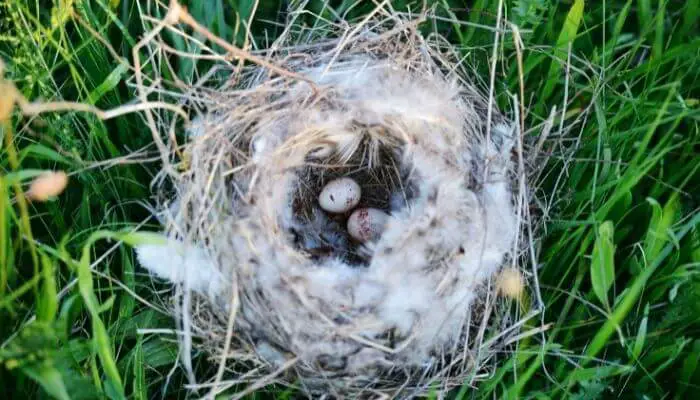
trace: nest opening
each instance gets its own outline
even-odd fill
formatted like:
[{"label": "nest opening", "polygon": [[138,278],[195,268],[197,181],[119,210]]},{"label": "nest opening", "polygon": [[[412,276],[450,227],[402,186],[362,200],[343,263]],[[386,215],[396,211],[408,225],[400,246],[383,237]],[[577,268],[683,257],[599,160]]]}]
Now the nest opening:
[{"label": "nest opening", "polygon": [[[352,238],[348,233],[346,226],[352,210],[337,214],[327,213],[319,207],[318,196],[324,186],[329,182],[342,177],[353,178],[360,186],[362,195],[356,208],[375,208],[390,214],[405,208],[416,193],[416,185],[411,182],[408,168],[402,164],[403,145],[397,146],[375,142],[371,130],[387,130],[382,126],[367,127],[358,125],[352,128],[360,130],[361,139],[356,149],[347,157],[337,153],[326,157],[320,157],[310,152],[306,159],[307,163],[295,171],[299,182],[291,195],[290,207],[296,224],[289,229],[293,246],[314,261],[318,261],[329,258],[336,258],[351,266],[366,267],[370,264],[372,254],[363,247],[363,243]],[[303,232],[297,227],[303,227]]]}]

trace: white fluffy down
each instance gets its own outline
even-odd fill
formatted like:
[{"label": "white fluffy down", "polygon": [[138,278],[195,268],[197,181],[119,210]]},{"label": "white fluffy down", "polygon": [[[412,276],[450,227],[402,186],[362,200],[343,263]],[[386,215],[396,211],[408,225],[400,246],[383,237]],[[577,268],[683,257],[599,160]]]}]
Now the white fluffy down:
[{"label": "white fluffy down", "polygon": [[159,245],[151,244],[138,246],[136,250],[138,260],[142,266],[159,278],[175,283],[187,284],[187,289],[212,297],[222,293],[226,281],[216,265],[202,248],[190,246],[171,240],[167,245]]},{"label": "white fluffy down", "polygon": [[[236,176],[238,188],[248,188],[247,197],[255,202],[231,201],[233,209],[222,212],[210,206],[211,234],[207,243],[198,243],[186,248],[180,244],[164,247],[144,246],[139,249],[140,263],[157,276],[186,286],[212,299],[231,296],[229,282],[236,281],[240,307],[235,328],[254,338],[257,354],[272,364],[281,364],[292,354],[308,365],[360,375],[386,365],[422,366],[433,362],[435,355],[463,340],[471,306],[480,286],[498,269],[513,246],[516,224],[508,180],[512,134],[506,124],[492,125],[493,142],[486,142],[484,123],[472,100],[464,96],[465,86],[447,80],[435,72],[414,74],[385,63],[363,59],[339,62],[324,75],[322,67],[302,72],[330,91],[333,107],[312,107],[299,100],[310,96],[308,86],[298,84],[287,92],[290,110],[284,113],[261,113],[246,133],[251,139],[250,156],[255,172]],[[300,227],[291,210],[290,196],[302,182],[293,169],[302,166],[311,150],[316,155],[343,154],[359,142],[357,125],[387,127],[383,141],[401,152],[401,169],[409,172],[409,181],[416,186],[415,195],[404,204],[392,198],[389,222],[379,240],[365,247],[371,258],[367,267],[351,266],[336,256],[315,261],[290,245],[288,230]],[[193,140],[195,151],[210,151],[199,128]],[[328,223],[321,214],[315,223]],[[211,170],[196,173],[211,174]]]}]

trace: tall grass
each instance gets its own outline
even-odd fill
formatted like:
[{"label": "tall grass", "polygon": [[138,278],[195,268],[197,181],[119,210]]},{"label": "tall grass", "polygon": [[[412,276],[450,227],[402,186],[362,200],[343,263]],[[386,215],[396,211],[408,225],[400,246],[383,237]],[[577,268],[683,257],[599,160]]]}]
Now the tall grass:
[{"label": "tall grass", "polygon": [[[546,163],[543,185],[536,192],[545,225],[535,267],[546,307],[543,321],[553,326],[544,336],[531,338],[498,360],[494,373],[476,392],[466,387],[453,396],[460,398],[604,398],[686,398],[700,388],[700,224],[699,195],[700,1],[607,0],[603,2],[522,0],[505,2],[505,18],[519,27],[524,45],[523,74],[528,127],[548,121],[554,126],[537,162]],[[7,398],[185,398],[184,378],[174,366],[177,360],[177,338],[148,331],[175,328],[152,294],[157,289],[137,266],[130,248],[121,244],[138,238],[108,232],[131,231],[137,224],[152,224],[142,203],[149,200],[148,184],[157,166],[150,134],[137,114],[103,122],[89,113],[64,112],[24,118],[16,111],[0,123],[3,137],[0,165],[0,387]],[[60,99],[84,102],[106,109],[128,103],[133,96],[125,84],[131,73],[124,62],[142,32],[137,0],[55,1],[11,1],[0,4],[0,58],[5,62],[5,77],[28,99]],[[214,0],[191,3],[190,12],[214,33],[240,45],[266,46],[279,32],[285,6],[280,1]],[[463,22],[433,26],[447,36],[484,77],[488,76],[493,33],[478,26],[495,24],[496,2],[477,0],[464,7],[461,2],[444,0],[445,16]],[[21,195],[29,179],[45,168],[70,171],[69,188],[52,202],[26,203]],[[308,1],[305,24],[314,24],[341,16],[359,18],[371,9],[371,4],[349,1]],[[513,38],[508,34],[500,42],[497,93],[519,93],[519,75]],[[197,75],[196,66],[183,61],[175,72],[184,80]],[[396,10],[420,10],[420,1],[393,1]],[[573,124],[574,130],[560,137],[559,126]],[[294,397],[294,393],[271,391],[278,397]],[[510,98],[501,94],[496,98],[504,107]],[[248,24],[255,40],[245,41]],[[98,31],[111,49],[90,31]],[[202,358],[198,368],[211,368]],[[574,155],[562,150],[576,148]]]}]

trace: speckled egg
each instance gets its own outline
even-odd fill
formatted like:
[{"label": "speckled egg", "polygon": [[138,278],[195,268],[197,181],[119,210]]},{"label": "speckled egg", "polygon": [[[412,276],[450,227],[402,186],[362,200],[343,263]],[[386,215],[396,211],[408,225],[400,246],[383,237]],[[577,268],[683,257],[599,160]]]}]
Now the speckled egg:
[{"label": "speckled egg", "polygon": [[347,223],[347,229],[350,236],[357,240],[362,242],[371,241],[378,239],[384,229],[384,228],[390,215],[381,210],[373,208],[359,208],[352,213]]},{"label": "speckled egg", "polygon": [[325,211],[332,213],[344,213],[354,208],[359,203],[361,195],[361,189],[358,183],[354,180],[348,177],[338,178],[327,183],[322,190],[319,196],[319,206]]}]

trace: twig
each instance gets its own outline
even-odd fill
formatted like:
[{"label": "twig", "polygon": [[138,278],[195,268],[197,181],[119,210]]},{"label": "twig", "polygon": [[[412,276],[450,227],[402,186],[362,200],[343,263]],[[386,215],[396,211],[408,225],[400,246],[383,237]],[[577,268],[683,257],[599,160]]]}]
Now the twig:
[{"label": "twig", "polygon": [[46,102],[28,102],[23,96],[17,96],[17,103],[24,115],[36,115],[48,112],[63,112],[67,111],[84,112],[92,113],[102,120],[107,120],[124,115],[136,112],[157,109],[166,109],[176,113],[188,121],[188,115],[179,107],[165,102],[157,101],[152,102],[146,101],[141,103],[121,106],[110,110],[103,110],[89,104],[83,103],[66,101]]},{"label": "twig", "polygon": [[224,343],[224,347],[221,354],[221,358],[218,367],[214,381],[214,387],[213,385],[207,397],[207,398],[214,400],[217,393],[216,389],[218,383],[222,380],[226,365],[226,363],[232,340],[234,324],[239,305],[238,291],[236,285],[232,285],[231,303],[228,317],[226,334]]},{"label": "twig", "polygon": [[276,377],[288,369],[292,367],[297,363],[298,359],[296,357],[287,361],[274,372],[257,381],[253,384],[249,386],[244,390],[238,393],[232,397],[232,400],[236,400],[240,399],[257,390],[267,385]]},{"label": "twig", "polygon": [[380,4],[375,7],[363,20],[354,27],[354,29],[345,36],[335,50],[335,53],[331,59],[327,64],[323,71],[322,76],[326,74],[330,69],[339,55],[344,49],[349,42],[359,31],[363,27],[380,11],[385,7],[389,0],[383,0]]},{"label": "twig", "polygon": [[[252,62],[266,68],[271,71],[283,76],[293,79],[303,81],[309,83],[314,91],[317,91],[316,84],[310,79],[302,75],[289,71],[241,49],[232,45],[223,39],[213,34],[207,29],[196,21],[176,0],[172,0],[170,10],[173,10],[173,18],[180,22],[189,26],[195,31],[225,49],[232,57]],[[172,24],[167,17],[164,21]]]},{"label": "twig", "polygon": [[[496,27],[494,35],[494,41],[491,64],[490,73],[489,93],[487,107],[486,130],[486,143],[491,144],[491,126],[493,110],[495,83],[496,70],[498,55],[498,47],[502,14],[503,0],[499,0],[497,14]],[[484,169],[484,181],[486,181],[488,176],[488,160],[486,160],[487,163]]]}]

